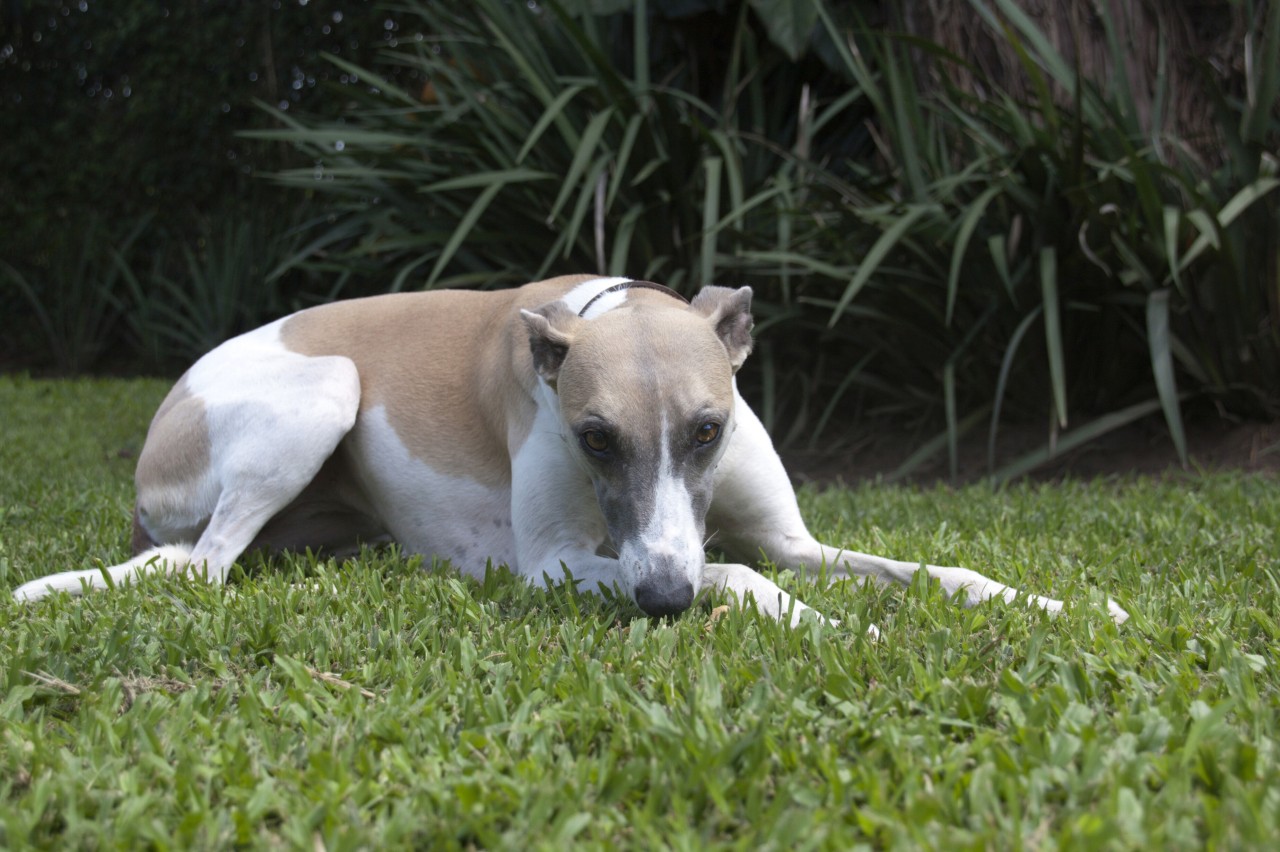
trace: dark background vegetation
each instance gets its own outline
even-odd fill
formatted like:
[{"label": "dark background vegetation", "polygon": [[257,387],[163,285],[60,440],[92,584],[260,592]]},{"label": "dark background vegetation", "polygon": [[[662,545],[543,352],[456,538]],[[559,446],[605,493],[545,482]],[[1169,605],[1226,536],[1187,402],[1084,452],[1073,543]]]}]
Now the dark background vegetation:
[{"label": "dark background vegetation", "polygon": [[[7,0],[0,40],[0,367],[45,373],[174,372],[224,338],[295,308],[339,297],[435,286],[501,287],[568,271],[651,277],[689,291],[707,282],[755,287],[760,344],[743,383],[781,443],[814,449],[839,445],[859,428],[893,426],[919,451],[907,466],[939,454],[957,465],[961,441],[986,443],[992,469],[1003,476],[1143,418],[1157,418],[1183,455],[1187,417],[1274,420],[1280,413],[1280,244],[1276,153],[1280,148],[1280,9],[1249,0],[1015,4],[1012,0],[582,0],[452,3]],[[1042,446],[1007,459],[1000,426],[1045,423]]]}]

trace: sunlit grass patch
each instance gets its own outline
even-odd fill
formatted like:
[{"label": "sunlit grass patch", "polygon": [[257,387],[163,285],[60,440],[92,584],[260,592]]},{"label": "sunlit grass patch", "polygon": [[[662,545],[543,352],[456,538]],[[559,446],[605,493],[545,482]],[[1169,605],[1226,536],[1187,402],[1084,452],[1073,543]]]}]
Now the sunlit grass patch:
[{"label": "sunlit grass patch", "polygon": [[[327,848],[632,846],[1060,846],[1134,848],[1260,847],[1276,834],[1280,801],[1276,755],[1280,488],[1267,479],[1224,476],[953,489],[864,486],[801,493],[804,514],[823,540],[860,549],[974,567],[1009,583],[1072,601],[1069,617],[1056,620],[1017,605],[960,609],[923,582],[902,591],[844,584],[819,589],[784,573],[779,582],[844,625],[791,630],[711,599],[676,620],[647,620],[626,602],[530,588],[500,569],[479,583],[389,547],[340,564],[303,554],[246,563],[225,589],[161,578],[78,600],[59,597],[27,607],[0,601],[0,846],[131,847],[323,846]],[[46,572],[120,559],[127,550],[133,460],[162,382],[44,382],[0,378],[0,587],[7,589]],[[1099,609],[1108,594],[1133,614],[1119,629]],[[865,638],[866,623],[881,627],[882,642]]]}]

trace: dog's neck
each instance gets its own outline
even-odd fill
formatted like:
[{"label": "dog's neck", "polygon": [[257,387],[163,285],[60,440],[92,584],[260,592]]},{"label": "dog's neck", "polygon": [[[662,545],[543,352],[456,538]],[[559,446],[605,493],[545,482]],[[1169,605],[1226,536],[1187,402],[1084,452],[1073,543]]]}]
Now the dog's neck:
[{"label": "dog's neck", "polygon": [[674,290],[658,283],[643,281],[628,280],[613,285],[599,292],[585,303],[578,313],[578,317],[585,317],[588,310],[593,304],[606,295],[624,290],[637,289],[648,289],[664,293],[686,304],[690,303],[688,299]]}]

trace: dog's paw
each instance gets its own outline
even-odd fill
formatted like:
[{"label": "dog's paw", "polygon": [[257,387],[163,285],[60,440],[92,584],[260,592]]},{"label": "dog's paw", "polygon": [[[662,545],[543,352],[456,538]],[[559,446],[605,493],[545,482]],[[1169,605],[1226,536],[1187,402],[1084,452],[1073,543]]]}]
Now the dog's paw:
[{"label": "dog's paw", "polygon": [[[800,604],[792,615],[791,627],[799,626],[805,620],[814,619],[826,627],[839,628],[842,624],[841,620],[825,616],[809,607],[804,607],[803,617],[799,609]],[[866,631],[866,638],[871,641],[879,641],[881,634],[876,624],[868,624]]]},{"label": "dog's paw", "polygon": [[12,591],[14,600],[23,604],[38,601],[60,592],[66,592],[74,596],[82,595],[83,591],[80,576],[91,572],[66,572],[59,574],[49,575],[23,584]]},{"label": "dog's paw", "polygon": [[1129,619],[1129,613],[1121,607],[1113,600],[1108,597],[1107,606],[1109,614],[1115,624],[1120,625]]},{"label": "dog's paw", "polygon": [[18,587],[11,592],[13,600],[20,604],[38,600],[51,594],[46,585],[41,585],[36,581],[32,581],[24,584]]}]

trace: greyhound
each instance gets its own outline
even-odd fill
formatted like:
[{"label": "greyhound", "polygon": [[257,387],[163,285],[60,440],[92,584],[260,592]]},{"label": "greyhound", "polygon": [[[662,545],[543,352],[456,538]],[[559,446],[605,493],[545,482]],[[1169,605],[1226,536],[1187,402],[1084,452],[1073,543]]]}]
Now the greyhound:
[{"label": "greyhound", "polygon": [[[819,544],[805,526],[793,490],[765,428],[737,391],[735,375],[752,349],[751,289],[706,286],[691,301],[654,282],[581,275],[560,277],[504,291],[441,291],[384,295],[309,308],[225,342],[198,360],[165,398],[151,423],[137,467],[132,560],[105,569],[60,572],[25,584],[13,593],[21,601],[60,591],[77,594],[154,572],[193,573],[222,584],[233,562],[248,549],[352,551],[362,542],[394,541],[407,552],[444,557],[467,575],[481,577],[489,564],[504,564],[531,583],[574,581],[587,591],[620,590],[651,617],[683,612],[703,588],[724,590],[768,616],[797,623],[808,608],[746,564],[706,562],[707,543],[744,562],[765,555],[781,567],[824,571],[829,580],[852,577],[905,584],[921,569],[967,606],[998,597],[1061,612],[1062,601],[1020,592],[970,570],[897,561]],[[1128,613],[1108,600],[1111,618],[1123,623]]]}]

